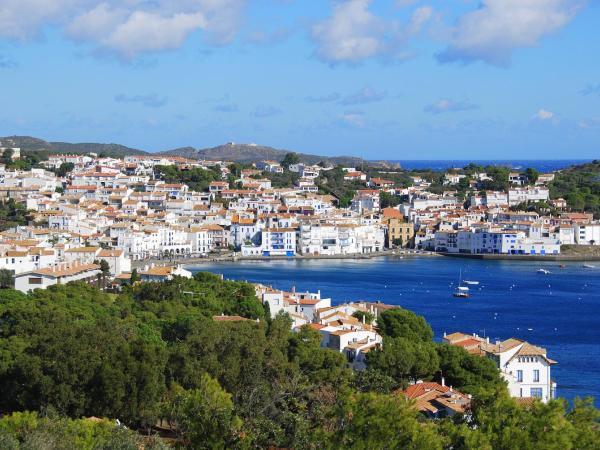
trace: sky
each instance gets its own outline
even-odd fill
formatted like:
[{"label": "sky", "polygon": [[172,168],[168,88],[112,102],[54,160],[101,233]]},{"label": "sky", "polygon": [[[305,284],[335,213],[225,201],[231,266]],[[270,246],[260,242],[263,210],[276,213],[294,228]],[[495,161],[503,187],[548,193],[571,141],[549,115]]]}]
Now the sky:
[{"label": "sky", "polygon": [[204,148],[228,142],[253,143],[320,155],[354,155],[369,159],[567,159],[600,157],[600,0],[70,0],[0,0],[0,135],[30,135],[53,141],[82,142],[113,142],[154,152],[184,146]]}]

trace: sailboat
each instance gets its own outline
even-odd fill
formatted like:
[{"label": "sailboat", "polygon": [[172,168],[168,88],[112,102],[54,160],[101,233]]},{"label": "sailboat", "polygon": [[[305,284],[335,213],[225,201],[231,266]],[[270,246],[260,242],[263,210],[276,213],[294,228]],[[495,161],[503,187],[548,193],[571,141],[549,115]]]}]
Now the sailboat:
[{"label": "sailboat", "polygon": [[457,298],[469,298],[470,296],[469,289],[467,286],[463,286],[462,283],[462,269],[459,274],[459,283],[457,289],[454,291],[453,296]]}]

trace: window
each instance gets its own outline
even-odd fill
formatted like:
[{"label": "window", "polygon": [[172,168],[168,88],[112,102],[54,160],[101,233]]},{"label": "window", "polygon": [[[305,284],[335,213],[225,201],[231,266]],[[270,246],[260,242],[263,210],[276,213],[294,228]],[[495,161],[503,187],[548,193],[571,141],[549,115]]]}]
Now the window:
[{"label": "window", "polygon": [[539,382],[540,380],[540,371],[538,370],[534,370],[533,373],[533,381],[535,382]]},{"label": "window", "polygon": [[542,398],[543,394],[543,392],[542,388],[531,388],[530,391],[530,396],[536,398]]},{"label": "window", "polygon": [[523,371],[521,370],[517,370],[517,382],[523,382]]},{"label": "window", "polygon": [[42,278],[29,278],[28,281],[30,285],[37,284],[37,285],[41,285],[42,283]]}]

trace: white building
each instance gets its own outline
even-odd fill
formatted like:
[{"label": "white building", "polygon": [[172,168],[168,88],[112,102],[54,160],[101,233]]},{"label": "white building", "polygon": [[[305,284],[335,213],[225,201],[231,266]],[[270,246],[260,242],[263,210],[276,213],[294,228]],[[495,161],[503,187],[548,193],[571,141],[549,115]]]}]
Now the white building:
[{"label": "white building", "polygon": [[516,205],[522,203],[530,202],[549,201],[549,189],[544,187],[536,186],[538,187],[517,188],[513,189],[509,189],[508,196],[508,202],[510,206]]},{"label": "white building", "polygon": [[292,228],[266,228],[261,231],[261,242],[258,246],[253,243],[241,245],[242,256],[286,256],[291,257],[296,255],[296,229]]},{"label": "white building", "polygon": [[510,395],[517,398],[539,398],[545,403],[552,399],[556,398],[556,384],[551,377],[551,368],[556,362],[547,357],[546,349],[531,344],[525,341],[513,338],[491,344],[488,339],[482,338],[475,334],[471,335],[463,333],[444,334],[444,342],[464,348],[469,353],[487,357],[494,361],[502,376],[507,382]]},{"label": "white building", "polygon": [[600,224],[577,224],[574,231],[576,243],[580,245],[600,245]]},{"label": "white building", "polygon": [[435,233],[435,242],[434,246],[436,251],[452,253],[485,254],[503,254],[544,256],[560,254],[560,241],[552,237],[545,238],[541,237],[537,238],[528,237],[524,231],[509,230],[497,231],[482,229],[474,230],[440,231]]},{"label": "white building", "polygon": [[89,283],[93,283],[97,282],[100,271],[100,266],[93,264],[79,264],[75,263],[70,265],[66,264],[61,264],[57,266],[43,268],[15,275],[15,289],[25,293],[35,289],[45,289],[50,286],[58,284],[64,284],[74,281],[81,281]]}]

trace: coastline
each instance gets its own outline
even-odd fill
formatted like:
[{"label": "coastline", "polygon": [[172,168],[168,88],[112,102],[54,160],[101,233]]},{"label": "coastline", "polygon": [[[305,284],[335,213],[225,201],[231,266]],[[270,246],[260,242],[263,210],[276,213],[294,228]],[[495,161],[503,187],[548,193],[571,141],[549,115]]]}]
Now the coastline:
[{"label": "coastline", "polygon": [[172,264],[179,264],[185,266],[198,265],[221,262],[264,261],[313,260],[367,260],[386,257],[396,258],[431,257],[443,257],[488,260],[517,261],[560,262],[600,262],[600,254],[583,254],[563,253],[559,255],[521,255],[499,254],[478,254],[456,253],[409,250],[392,250],[365,254],[325,255],[267,256],[241,256],[235,253],[230,253],[222,255],[211,255],[203,257],[192,257],[159,259],[153,258],[142,260],[132,261],[132,268],[139,269],[151,264],[157,265]]},{"label": "coastline", "polygon": [[472,259],[491,260],[518,261],[561,262],[583,262],[600,261],[600,255],[578,255],[570,254],[548,255],[521,255],[499,254],[477,254],[455,253],[448,253],[440,252],[439,255],[448,257]]},{"label": "coastline", "polygon": [[170,264],[180,264],[186,266],[218,262],[264,261],[283,260],[366,260],[385,257],[394,257],[398,258],[415,257],[438,257],[443,255],[433,252],[410,250],[398,251],[392,251],[376,252],[365,254],[331,255],[308,255],[282,256],[248,256],[244,257],[236,254],[217,255],[204,257],[195,257],[156,259],[153,258],[144,260],[132,261],[132,268],[142,268],[147,265],[152,264],[160,265],[165,263]]}]

